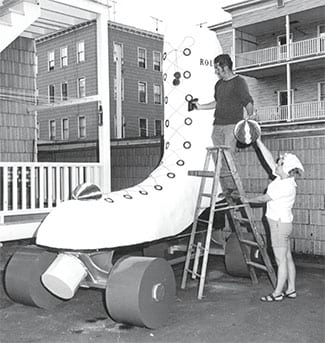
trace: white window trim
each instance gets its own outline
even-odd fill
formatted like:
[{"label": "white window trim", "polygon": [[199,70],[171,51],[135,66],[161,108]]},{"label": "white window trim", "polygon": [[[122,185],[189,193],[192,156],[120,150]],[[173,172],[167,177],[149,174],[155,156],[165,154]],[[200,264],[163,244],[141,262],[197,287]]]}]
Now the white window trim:
[{"label": "white window trim", "polygon": [[[79,40],[78,42],[77,40],[76,47],[76,51],[77,57],[76,55],[77,60],[77,64],[85,62],[86,58],[85,45],[85,41],[83,40]],[[83,50],[84,58],[81,62],[79,59],[79,43],[83,43]]]},{"label": "white window trim", "polygon": [[[158,84],[153,84],[153,101],[154,105],[162,105],[162,86]],[[155,102],[155,86],[161,87],[160,88],[160,102],[158,103]]]},{"label": "white window trim", "polygon": [[142,137],[141,134],[140,120],[145,120],[146,124],[146,136],[144,137],[148,137],[148,132],[149,134],[148,127],[148,119],[146,118],[138,118],[138,123],[139,133],[139,137]]},{"label": "white window trim", "polygon": [[[51,119],[50,121],[49,119],[49,140],[51,141],[55,140],[56,140],[56,120]],[[52,140],[51,137],[51,122],[54,122],[54,133],[55,131],[54,139]]]},{"label": "white window trim", "polygon": [[[55,50],[51,50],[49,51],[48,52],[48,56],[47,67],[48,71],[52,71],[53,70],[55,69]],[[50,55],[52,52],[53,54],[53,69],[51,70],[50,67],[50,62],[51,60],[52,61],[51,59],[50,61]]]},{"label": "white window trim", "polygon": [[[143,81],[138,81],[138,103],[143,104],[147,104],[148,102],[148,87],[147,82]],[[141,102],[140,100],[140,96],[139,85],[140,83],[145,84],[145,96],[146,94],[145,102]]]},{"label": "white window trim", "polygon": [[[64,46],[60,48],[60,67],[63,68],[67,67],[68,65],[68,46]],[[62,50],[65,49],[67,50],[66,58],[67,60],[67,65],[65,66],[63,66],[62,59],[63,55],[62,57]]]},{"label": "white window trim", "polygon": [[[70,125],[69,120],[69,119],[65,117],[66,118],[62,118],[61,121],[61,139],[66,141],[67,140],[69,140],[70,130],[69,123]],[[66,139],[64,137],[64,126],[63,124],[64,120],[67,120],[68,124],[68,138]]]},{"label": "white window trim", "polygon": [[[82,115],[83,116],[78,116],[78,137],[79,139],[83,139],[87,137],[87,123],[86,116]],[[83,118],[85,119],[85,136],[83,137],[81,137],[80,132],[80,119]]]},{"label": "white window trim", "polygon": [[[137,67],[143,69],[147,69],[148,65],[147,53],[147,49],[142,47],[138,47],[137,63]],[[139,64],[139,55],[140,55],[139,53],[140,49],[144,50],[145,52],[145,68],[140,67]]]},{"label": "white window trim", "polygon": [[[161,72],[162,70],[162,55],[160,51],[153,51],[153,56],[152,54],[153,62],[153,71],[157,72]],[[158,71],[154,69],[155,65],[154,63],[155,61],[154,56],[155,54],[159,54],[160,64],[160,70]]]},{"label": "white window trim", "polygon": [[[83,98],[86,97],[86,78],[84,77],[79,77],[77,80],[77,92],[78,98]],[[85,85],[84,89],[85,91],[85,95],[82,97],[80,95],[80,80],[83,79],[85,80]]]}]

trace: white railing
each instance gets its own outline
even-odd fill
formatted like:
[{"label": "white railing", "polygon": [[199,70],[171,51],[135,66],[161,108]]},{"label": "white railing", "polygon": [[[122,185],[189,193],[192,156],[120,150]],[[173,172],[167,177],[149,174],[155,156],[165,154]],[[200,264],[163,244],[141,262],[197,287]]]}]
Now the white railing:
[{"label": "white railing", "polygon": [[[258,66],[272,63],[276,63],[281,62],[287,59],[287,44],[279,46],[256,50],[244,53],[236,54],[236,69],[240,68],[254,66]],[[295,42],[289,44],[290,53],[289,55],[291,59],[299,58],[321,54],[325,54],[325,37],[319,37],[311,39]]]},{"label": "white railing", "polygon": [[291,119],[289,116],[288,106],[274,106],[262,107],[257,109],[257,120],[260,122],[274,122],[287,121],[310,120],[325,119],[325,101],[316,102],[298,103],[291,105]]},{"label": "white railing", "polygon": [[79,184],[85,182],[91,182],[101,186],[101,165],[97,163],[24,163],[0,162],[0,223],[3,223],[6,216],[23,214],[48,212],[61,202],[70,199],[73,189]]}]

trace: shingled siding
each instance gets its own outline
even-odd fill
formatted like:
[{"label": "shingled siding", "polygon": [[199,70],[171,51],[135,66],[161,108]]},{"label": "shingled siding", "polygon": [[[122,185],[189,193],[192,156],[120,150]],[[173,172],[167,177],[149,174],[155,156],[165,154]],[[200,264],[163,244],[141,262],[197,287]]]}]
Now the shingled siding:
[{"label": "shingled siding", "polygon": [[[325,175],[324,171],[325,165],[325,134],[317,136],[285,137],[280,138],[276,135],[272,135],[263,137],[263,141],[275,157],[282,153],[287,151],[295,153],[301,160],[305,168],[305,172],[303,176],[296,179],[297,187],[297,196],[293,211],[294,215],[294,226],[292,238],[292,247],[294,252],[315,255],[325,255]],[[241,175],[244,187],[249,196],[264,193],[270,180],[255,151],[251,146],[242,150],[238,155],[237,162],[240,175]],[[268,229],[266,224],[264,215],[265,207],[257,207],[253,209],[258,229],[263,234],[268,233]]]},{"label": "shingled siding", "polygon": [[33,112],[27,113],[27,106],[32,105],[33,97],[35,93],[35,74],[34,70],[35,62],[35,53],[33,40],[25,38],[19,37],[4,50],[0,54],[0,92],[1,96],[0,105],[0,162],[28,162],[33,161],[35,135],[36,133],[35,117]]}]

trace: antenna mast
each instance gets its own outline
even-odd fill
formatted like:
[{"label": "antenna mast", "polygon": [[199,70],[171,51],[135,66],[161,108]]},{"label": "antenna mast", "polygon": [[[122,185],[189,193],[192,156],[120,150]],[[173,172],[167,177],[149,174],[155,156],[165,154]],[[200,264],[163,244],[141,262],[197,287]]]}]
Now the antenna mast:
[{"label": "antenna mast", "polygon": [[158,33],[158,27],[159,23],[161,23],[164,21],[156,17],[150,16],[155,22],[156,28],[155,29]]}]

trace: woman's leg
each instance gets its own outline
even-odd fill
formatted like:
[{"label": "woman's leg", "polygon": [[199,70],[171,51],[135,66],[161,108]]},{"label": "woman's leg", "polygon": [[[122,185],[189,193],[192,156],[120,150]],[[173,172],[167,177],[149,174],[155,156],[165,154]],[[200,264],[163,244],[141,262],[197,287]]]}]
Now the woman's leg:
[{"label": "woman's leg", "polygon": [[290,240],[288,243],[287,257],[287,261],[288,279],[288,284],[286,293],[290,293],[294,291],[295,291],[295,287],[296,271],[295,265],[292,256],[290,244]]},{"label": "woman's leg", "polygon": [[277,267],[278,265],[277,276],[277,284],[275,289],[273,293],[274,296],[280,295],[283,291],[285,285],[288,278],[288,273],[287,258],[288,248],[286,247],[273,247],[274,254],[276,259]]}]

